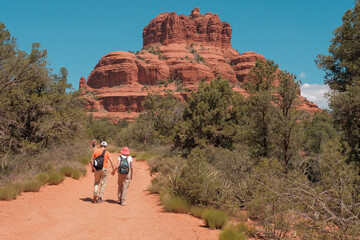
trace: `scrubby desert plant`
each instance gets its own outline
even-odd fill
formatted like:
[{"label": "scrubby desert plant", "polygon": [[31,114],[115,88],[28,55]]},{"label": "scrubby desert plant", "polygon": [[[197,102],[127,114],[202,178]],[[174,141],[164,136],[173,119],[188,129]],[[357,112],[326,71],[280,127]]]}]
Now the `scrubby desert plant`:
[{"label": "scrubby desert plant", "polygon": [[47,173],[43,172],[44,173],[39,173],[36,177],[36,179],[42,183],[43,184],[47,183],[49,179],[49,177]]},{"label": "scrubby desert plant", "polygon": [[214,210],[210,209],[212,210],[206,210],[203,214],[202,218],[203,218],[207,226],[211,229],[221,229],[225,226],[228,221],[228,218],[225,212],[218,210]]},{"label": "scrubby desert plant", "polygon": [[219,236],[219,240],[245,240],[248,238],[245,235],[240,232],[236,231],[236,229],[232,228],[225,228],[225,229],[221,231]]},{"label": "scrubby desert plant", "polygon": [[204,151],[198,148],[193,149],[187,160],[187,164],[181,171],[179,175],[173,180],[171,187],[175,194],[184,198],[192,205],[202,205],[206,206],[208,205],[218,207],[223,206],[232,199],[232,188],[219,171],[216,170],[213,166],[206,162],[206,156]]},{"label": "scrubby desert plant", "polygon": [[247,236],[251,236],[251,237],[255,236],[255,235],[257,232],[256,227],[252,225],[249,225],[243,222],[239,222],[241,223],[238,223],[235,227],[238,232],[246,234]]},{"label": "scrubby desert plant", "polygon": [[107,148],[107,152],[108,151],[111,153],[119,152],[122,150],[118,147],[111,147]]},{"label": "scrubby desert plant", "polygon": [[60,174],[61,172],[64,176],[71,177],[73,173],[74,170],[75,169],[69,166],[62,166],[64,167],[60,168]]},{"label": "scrubby desert plant", "polygon": [[78,156],[78,161],[84,165],[88,164],[90,161],[91,157],[91,153],[85,153],[87,154],[82,154],[79,158]]},{"label": "scrubby desert plant", "polygon": [[73,169],[72,174],[72,178],[74,179],[78,179],[82,176],[82,172],[81,171],[77,169]]},{"label": "scrubby desert plant", "polygon": [[26,192],[38,192],[43,185],[43,183],[36,179],[32,179],[24,183],[24,187],[23,191]]},{"label": "scrubby desert plant", "polygon": [[49,177],[48,183],[51,185],[56,185],[64,181],[65,177],[62,173],[54,171],[52,171],[48,173]]},{"label": "scrubby desert plant", "polygon": [[16,197],[20,194],[20,190],[13,185],[10,185],[6,186],[0,187],[0,200],[11,200],[16,199]]},{"label": "scrubby desert plant", "polygon": [[164,210],[168,212],[183,213],[188,213],[190,208],[189,204],[187,203],[185,199],[179,197],[173,196],[169,194],[162,194],[161,199],[164,206]]},{"label": "scrubby desert plant", "polygon": [[207,209],[205,209],[198,207],[192,206],[190,210],[191,215],[197,218],[200,218],[201,220],[202,216],[206,210]]},{"label": "scrubby desert plant", "polygon": [[158,179],[159,178],[154,178],[148,188],[148,191],[152,194],[160,194],[162,192],[163,188],[163,186],[161,186],[161,184]]}]

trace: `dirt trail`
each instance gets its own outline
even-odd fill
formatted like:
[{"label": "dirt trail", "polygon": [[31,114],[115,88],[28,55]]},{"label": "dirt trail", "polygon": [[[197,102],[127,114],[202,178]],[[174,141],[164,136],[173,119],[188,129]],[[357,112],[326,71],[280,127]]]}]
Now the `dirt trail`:
[{"label": "dirt trail", "polygon": [[[109,239],[150,240],[191,240],[195,239],[206,240],[217,240],[219,231],[205,228],[203,221],[186,214],[167,213],[163,211],[158,195],[151,194],[146,190],[151,180],[147,163],[134,161],[134,176],[128,192],[127,205],[123,206],[117,204],[117,176],[109,175],[104,197],[105,201],[101,204],[92,204],[91,199],[93,192],[93,174],[89,170],[87,175],[79,180],[67,178],[64,182],[56,186],[46,186],[36,193],[24,193],[15,200],[11,201],[0,201],[0,240],[51,240],[62,239],[79,240],[100,239],[105,240]],[[117,159],[117,154],[112,154],[112,159]]]}]

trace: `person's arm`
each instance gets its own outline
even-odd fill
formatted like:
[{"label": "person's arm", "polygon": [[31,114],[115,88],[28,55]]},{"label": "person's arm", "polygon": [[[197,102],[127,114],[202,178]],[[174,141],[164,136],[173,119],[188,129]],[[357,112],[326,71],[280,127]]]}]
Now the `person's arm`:
[{"label": "person's arm", "polygon": [[117,171],[119,166],[119,162],[117,160],[116,166],[113,170],[112,175],[114,175],[116,171]]},{"label": "person's arm", "polygon": [[113,163],[111,157],[109,157],[109,160],[112,168],[112,172],[114,172],[114,168]]},{"label": "person's arm", "polygon": [[93,166],[94,157],[92,155],[90,163],[90,165],[93,173],[95,170],[95,168]]}]

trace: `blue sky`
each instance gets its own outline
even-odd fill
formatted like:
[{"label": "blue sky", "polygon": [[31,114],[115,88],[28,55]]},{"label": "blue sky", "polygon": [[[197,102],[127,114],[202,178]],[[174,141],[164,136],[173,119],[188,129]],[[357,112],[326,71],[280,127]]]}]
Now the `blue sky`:
[{"label": "blue sky", "polygon": [[136,51],[142,49],[142,32],[144,27],[161,12],[176,12],[182,14],[189,15],[194,8],[199,7],[202,14],[208,12],[217,13],[222,21],[229,22],[233,30],[232,41],[232,47],[240,52],[253,51],[261,54],[277,63],[281,69],[294,73],[303,84],[302,94],[320,106],[326,107],[322,94],[326,90],[323,85],[324,72],[316,67],[314,60],[318,54],[327,52],[334,29],[342,24],[341,18],[347,10],[354,7],[354,0],[235,0],[231,1],[195,0],[174,1],[170,0],[135,0],[131,1],[115,0],[64,0],[60,1],[42,0],[1,0],[0,20],[17,40],[20,49],[29,51],[33,42],[40,43],[43,49],[47,49],[50,66],[56,74],[61,67],[66,67],[69,72],[68,80],[76,90],[81,76],[87,78],[90,73],[102,56],[112,51]]}]

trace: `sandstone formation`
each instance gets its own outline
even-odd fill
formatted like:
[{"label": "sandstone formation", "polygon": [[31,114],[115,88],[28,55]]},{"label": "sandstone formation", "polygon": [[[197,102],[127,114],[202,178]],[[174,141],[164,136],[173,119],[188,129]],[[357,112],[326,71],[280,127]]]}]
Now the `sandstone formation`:
[{"label": "sandstone formation", "polygon": [[[208,81],[220,75],[231,83],[235,90],[244,94],[241,84],[251,81],[249,74],[250,70],[255,64],[257,60],[266,60],[264,56],[254,52],[245,52],[241,54],[232,48],[231,43],[232,31],[230,24],[221,21],[218,15],[210,13],[201,14],[199,9],[195,8],[188,17],[184,15],[178,15],[174,12],[170,13],[162,13],[152,20],[143,30],[143,48],[135,53],[120,51],[111,52],[102,57],[89,76],[86,83],[84,78],[80,79],[80,88],[88,88],[85,98],[88,102],[87,108],[96,116],[100,117],[105,116],[124,118],[130,120],[142,110],[141,102],[149,92],[156,91],[162,93],[166,90],[171,90],[182,98],[186,98],[189,90],[196,90],[200,81]],[[303,99],[302,108],[310,112],[320,110],[316,106]]]},{"label": "sandstone formation", "polygon": [[162,13],[151,21],[148,26],[145,27],[143,31],[143,45],[145,46],[156,43],[166,45],[174,43],[177,44],[185,43],[187,44],[196,43],[224,48],[230,48],[231,44],[232,30],[229,24],[221,21],[217,14],[207,13],[205,15],[201,14],[199,8],[195,8],[187,18],[184,14],[179,16],[174,12],[170,13]]},{"label": "sandstone formation", "polygon": [[86,81],[85,77],[82,76],[80,79],[79,85],[79,89],[84,87],[86,85]]}]

